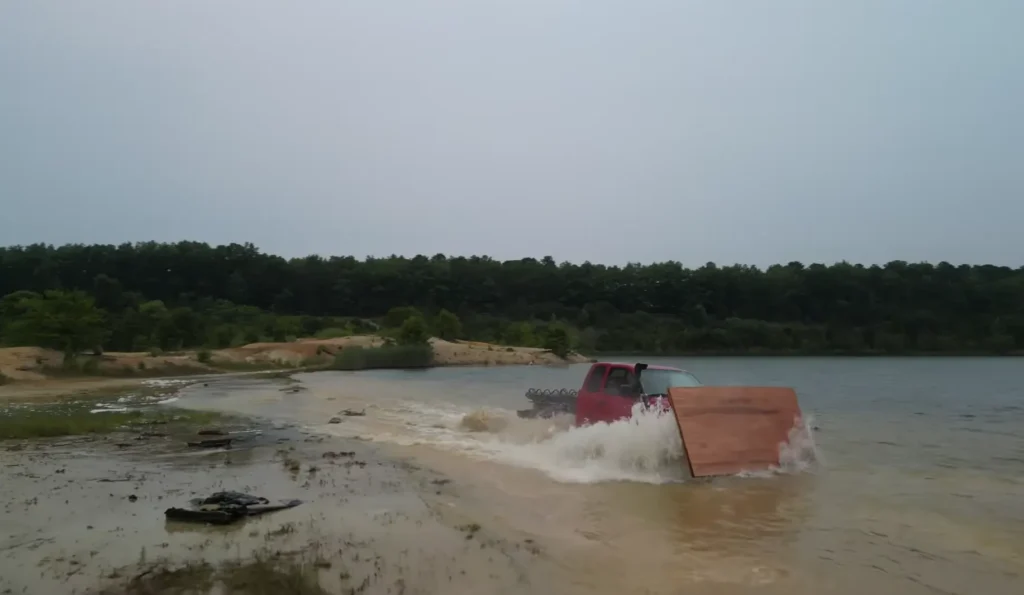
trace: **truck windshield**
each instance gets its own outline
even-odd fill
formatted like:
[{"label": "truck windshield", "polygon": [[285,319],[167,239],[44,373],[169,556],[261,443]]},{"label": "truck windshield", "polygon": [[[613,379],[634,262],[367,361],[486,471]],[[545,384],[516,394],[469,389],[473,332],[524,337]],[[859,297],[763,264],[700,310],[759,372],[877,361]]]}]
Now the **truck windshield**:
[{"label": "truck windshield", "polygon": [[643,388],[643,392],[648,395],[662,395],[667,394],[669,388],[674,387],[696,387],[701,385],[697,378],[686,372],[675,370],[647,369],[641,373],[641,383]]}]

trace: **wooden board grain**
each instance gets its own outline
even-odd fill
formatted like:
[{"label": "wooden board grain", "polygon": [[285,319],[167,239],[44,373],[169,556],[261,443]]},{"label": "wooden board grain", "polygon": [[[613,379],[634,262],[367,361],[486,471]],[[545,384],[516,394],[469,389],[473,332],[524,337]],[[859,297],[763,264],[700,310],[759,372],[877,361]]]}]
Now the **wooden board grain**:
[{"label": "wooden board grain", "polygon": [[789,433],[801,415],[795,390],[783,387],[679,387],[670,389],[669,396],[680,431],[691,472],[694,477],[735,474],[740,472],[764,470],[779,464],[779,447],[788,440]]}]

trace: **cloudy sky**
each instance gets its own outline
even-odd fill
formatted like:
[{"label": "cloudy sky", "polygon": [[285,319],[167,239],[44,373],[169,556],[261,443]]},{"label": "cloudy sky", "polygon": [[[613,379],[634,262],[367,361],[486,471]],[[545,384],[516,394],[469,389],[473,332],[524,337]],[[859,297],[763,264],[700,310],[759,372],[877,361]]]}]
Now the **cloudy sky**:
[{"label": "cloudy sky", "polygon": [[558,260],[616,263],[679,260],[685,264],[920,260],[1023,265],[1024,259],[1024,3],[1020,0],[699,1],[523,0],[344,1],[340,0],[0,1],[0,244],[192,240],[220,243],[249,241],[278,255],[487,254],[500,259],[552,255]]}]

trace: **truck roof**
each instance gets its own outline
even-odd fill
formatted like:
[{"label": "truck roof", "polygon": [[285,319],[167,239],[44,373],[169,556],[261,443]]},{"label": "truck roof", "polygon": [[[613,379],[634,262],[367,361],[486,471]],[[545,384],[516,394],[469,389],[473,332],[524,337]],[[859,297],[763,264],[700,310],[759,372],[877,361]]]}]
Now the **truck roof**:
[{"label": "truck roof", "polygon": [[[635,368],[636,362],[632,363],[608,361],[598,361],[592,365],[602,365],[623,366],[631,369]],[[654,365],[648,365],[648,370],[653,370],[685,371],[680,368],[668,366]]]}]

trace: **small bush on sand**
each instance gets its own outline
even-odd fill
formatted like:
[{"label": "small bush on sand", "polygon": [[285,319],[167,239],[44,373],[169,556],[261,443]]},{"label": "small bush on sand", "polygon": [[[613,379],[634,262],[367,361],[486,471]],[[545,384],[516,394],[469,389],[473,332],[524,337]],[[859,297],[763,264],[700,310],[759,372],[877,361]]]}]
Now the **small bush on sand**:
[{"label": "small bush on sand", "polygon": [[12,379],[2,373],[0,373],[0,385],[3,385],[12,382]]},{"label": "small bush on sand", "polygon": [[560,325],[552,325],[548,330],[544,342],[544,348],[549,350],[557,356],[564,359],[567,357],[571,349],[571,339],[565,327]]},{"label": "small bush on sand", "polygon": [[462,327],[461,322],[455,314],[443,308],[433,320],[433,326],[435,334],[442,339],[449,341],[456,341],[462,334]]},{"label": "small bush on sand", "polygon": [[208,350],[204,349],[197,352],[197,360],[201,363],[208,364],[212,359],[212,353]]},{"label": "small bush on sand", "polygon": [[407,345],[411,346],[427,344],[430,338],[430,334],[425,320],[419,316],[414,316],[405,320],[398,332],[398,343],[401,345]]},{"label": "small bush on sand", "polygon": [[328,368],[338,370],[425,368],[433,365],[433,348],[428,344],[417,344],[415,345],[392,345],[373,348],[351,347],[344,349],[336,355],[334,361]]}]

